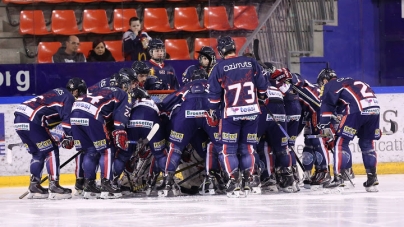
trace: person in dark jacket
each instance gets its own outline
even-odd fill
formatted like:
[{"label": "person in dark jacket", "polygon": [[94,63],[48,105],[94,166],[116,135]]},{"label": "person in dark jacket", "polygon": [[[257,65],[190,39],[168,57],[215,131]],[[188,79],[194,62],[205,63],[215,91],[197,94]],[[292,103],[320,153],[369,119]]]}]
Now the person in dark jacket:
[{"label": "person in dark jacket", "polygon": [[111,52],[107,49],[105,44],[103,40],[96,38],[93,42],[93,46],[92,44],[93,49],[89,51],[89,54],[87,58],[87,62],[98,62],[111,61],[115,61],[115,60]]},{"label": "person in dark jacket", "polygon": [[79,39],[77,36],[69,36],[65,42],[65,46],[59,48],[56,54],[53,55],[52,60],[53,63],[65,63],[82,62],[86,62],[86,59],[83,53],[77,52],[78,48],[80,44]]},{"label": "person in dark jacket", "polygon": [[147,33],[141,30],[141,20],[137,17],[132,17],[129,21],[130,28],[124,33],[123,38],[123,49],[124,55],[126,60],[139,61],[145,61],[150,59],[150,56],[147,50],[148,44],[151,38]]}]

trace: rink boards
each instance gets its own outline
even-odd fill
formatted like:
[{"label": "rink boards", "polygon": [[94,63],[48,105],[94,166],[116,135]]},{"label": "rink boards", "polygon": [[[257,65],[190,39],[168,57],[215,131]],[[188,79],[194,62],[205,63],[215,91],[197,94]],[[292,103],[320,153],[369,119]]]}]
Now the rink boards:
[{"label": "rink boards", "polygon": [[[393,130],[391,135],[384,135],[379,141],[375,141],[375,147],[378,157],[378,174],[385,174],[404,173],[404,143],[403,139],[404,133],[404,104],[402,100],[404,100],[404,94],[398,87],[390,88],[386,87],[379,90],[375,89],[378,97],[381,108],[380,117],[380,128],[384,133]],[[22,146],[21,141],[14,129],[13,121],[14,119],[14,110],[17,104],[0,104],[0,187],[5,186],[20,186],[27,185],[29,173],[29,165],[31,157]],[[350,143],[352,154],[354,170],[356,174],[364,174],[365,172],[362,162],[362,156],[356,139]],[[74,160],[61,170],[61,181],[66,183],[73,184],[75,179],[74,174]],[[69,150],[60,148],[60,158],[61,164],[76,153],[75,149]],[[303,150],[303,136],[301,135],[297,138],[295,150],[300,158]],[[16,100],[12,98],[8,98],[5,102],[5,98],[0,98],[0,103],[9,103]],[[330,159],[333,156],[330,152]],[[401,92],[399,93],[389,93],[391,92]],[[391,127],[392,123],[394,127]]]}]

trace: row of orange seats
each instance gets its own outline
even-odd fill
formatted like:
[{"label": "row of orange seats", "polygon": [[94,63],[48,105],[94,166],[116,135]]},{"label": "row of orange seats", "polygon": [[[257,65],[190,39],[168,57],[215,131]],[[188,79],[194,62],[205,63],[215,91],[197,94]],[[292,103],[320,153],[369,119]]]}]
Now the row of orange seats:
[{"label": "row of orange seats", "polygon": [[[170,54],[170,59],[175,60],[190,60],[190,50],[186,39],[165,39],[166,52]],[[38,46],[38,50],[37,63],[52,63],[52,57],[57,51],[61,46],[61,42],[40,42]],[[105,41],[106,48],[110,50],[116,61],[124,61],[122,50],[122,43],[121,39],[116,41]],[[200,50],[202,46],[211,46],[216,52],[217,57],[219,58],[219,55],[217,51],[217,40],[214,38],[195,38],[194,43],[194,50]],[[79,50],[78,51],[83,53],[86,57],[92,48],[92,42],[80,42]],[[246,41],[246,37],[233,37],[236,43],[236,49],[239,50],[243,46]],[[197,59],[198,53],[194,52],[193,59]]]},{"label": "row of orange seats", "polygon": [[[195,7],[176,7],[174,10],[174,28],[171,28],[166,8],[145,8],[144,11],[143,26],[145,31],[162,32],[172,32],[181,31],[194,32],[212,30],[224,31],[235,30],[254,30],[258,24],[258,16],[254,6],[234,6],[234,26],[230,26],[228,17],[225,6],[220,6],[216,7],[204,7],[204,19],[203,26],[200,25],[199,18]],[[83,11],[82,31],[79,30],[76,21],[76,17],[73,10],[53,10],[51,18],[51,31],[47,30],[43,12],[39,10],[28,11],[24,10],[20,12],[20,25],[19,30],[21,34],[38,35],[46,35],[50,34],[65,35],[74,35],[86,33],[107,34],[117,32],[123,32],[129,29],[129,19],[137,15],[136,9],[115,9],[113,15],[113,28],[111,31],[108,21],[106,11],[102,9],[87,9]]]},{"label": "row of orange seats", "polygon": [[[20,4],[24,4],[43,3],[48,3],[55,4],[72,2],[77,3],[85,3],[100,2],[104,1],[105,2],[111,2],[115,3],[126,2],[137,2],[150,3],[169,2],[186,2],[190,0],[3,0],[4,3],[9,4],[7,3]],[[201,1],[207,1],[205,0],[198,0]]]}]

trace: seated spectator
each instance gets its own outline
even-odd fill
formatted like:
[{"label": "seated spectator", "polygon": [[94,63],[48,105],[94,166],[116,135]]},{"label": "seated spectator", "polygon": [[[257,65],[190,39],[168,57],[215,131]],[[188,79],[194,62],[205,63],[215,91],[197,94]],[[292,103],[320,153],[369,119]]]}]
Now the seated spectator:
[{"label": "seated spectator", "polygon": [[57,52],[57,53],[53,55],[52,60],[53,63],[63,63],[82,62],[86,62],[86,59],[83,53],[77,52],[78,48],[80,44],[79,39],[77,36],[69,36],[65,42],[65,46],[60,47]]},{"label": "seated spectator", "polygon": [[145,32],[141,32],[141,20],[137,17],[132,17],[129,21],[130,29],[124,33],[123,38],[123,47],[124,55],[126,60],[137,61],[142,61],[149,60],[150,56],[147,50],[148,44],[151,37]]},{"label": "seated spectator", "polygon": [[89,51],[89,56],[88,54],[87,61],[90,62],[100,62],[111,61],[115,61],[114,57],[113,57],[111,52],[107,49],[103,40],[96,38],[93,42],[93,46],[92,44],[93,49]]}]

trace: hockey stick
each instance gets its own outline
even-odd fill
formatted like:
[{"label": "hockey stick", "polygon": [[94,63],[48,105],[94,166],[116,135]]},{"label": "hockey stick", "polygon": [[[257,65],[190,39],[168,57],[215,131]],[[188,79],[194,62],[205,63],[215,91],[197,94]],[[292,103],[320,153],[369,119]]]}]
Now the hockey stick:
[{"label": "hockey stick", "polygon": [[[82,153],[82,150],[79,151],[74,155],[71,157],[61,165],[60,164],[60,169],[67,165],[68,163],[74,159],[80,154]],[[27,191],[19,197],[19,199],[23,199],[25,196],[29,194],[29,191]],[[47,176],[43,178],[40,183],[41,184],[47,180],[48,180],[48,176]]]},{"label": "hockey stick", "polygon": [[256,60],[264,69],[265,69],[269,68],[261,61],[259,53],[259,39],[254,39],[253,44],[253,53]]},{"label": "hockey stick", "polygon": [[[272,118],[273,120],[278,126],[283,133],[287,138],[289,141],[290,137],[286,131],[275,118],[273,114],[265,104],[263,105]],[[291,151],[295,154],[296,160],[303,171],[305,171],[305,169],[303,165],[297,155],[292,146],[290,146]]]},{"label": "hockey stick", "polygon": [[[142,142],[142,143],[144,147],[154,136],[157,132],[160,126],[158,123],[155,123],[147,136]],[[137,144],[138,142],[139,141],[134,141],[128,140],[127,143],[132,144]]]},{"label": "hockey stick", "polygon": [[202,172],[203,170],[204,172],[204,168],[201,168],[201,169],[195,172],[184,179],[182,181],[178,182],[178,185],[180,185],[187,181],[191,179]]}]

